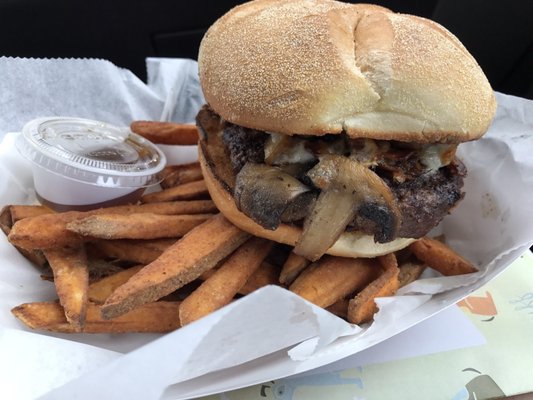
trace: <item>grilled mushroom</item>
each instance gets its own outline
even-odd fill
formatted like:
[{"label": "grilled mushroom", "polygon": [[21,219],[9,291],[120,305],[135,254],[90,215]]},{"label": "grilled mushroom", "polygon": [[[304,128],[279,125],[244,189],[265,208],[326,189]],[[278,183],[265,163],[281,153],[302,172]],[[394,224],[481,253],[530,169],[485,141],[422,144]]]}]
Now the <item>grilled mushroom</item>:
[{"label": "grilled mushroom", "polygon": [[394,239],[400,226],[400,214],[392,193],[390,189],[378,175],[355,160],[336,155],[327,155],[322,157],[319,163],[308,172],[308,176],[321,192],[311,212],[305,220],[303,233],[294,251],[299,254],[313,261],[319,258],[332,246],[354,217],[356,213],[360,213],[362,217],[370,220],[375,227],[374,238],[377,242],[386,242]]},{"label": "grilled mushroom", "polygon": [[[285,220],[289,219],[292,214],[295,219],[299,214],[295,208],[305,208],[314,198],[310,188],[277,167],[262,164],[246,163],[236,177],[234,196],[237,206],[241,211],[265,228],[273,230],[277,228],[281,222],[283,215]],[[290,207],[294,203],[298,206]],[[298,218],[304,218],[301,214]]]}]

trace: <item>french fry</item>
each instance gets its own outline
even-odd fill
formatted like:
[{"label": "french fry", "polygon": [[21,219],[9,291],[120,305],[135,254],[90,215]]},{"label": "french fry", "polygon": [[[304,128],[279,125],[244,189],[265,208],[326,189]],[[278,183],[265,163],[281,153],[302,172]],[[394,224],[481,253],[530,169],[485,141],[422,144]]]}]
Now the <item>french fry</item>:
[{"label": "french fry", "polygon": [[161,173],[163,179],[160,184],[163,189],[174,187],[186,183],[201,180],[203,179],[203,176],[199,162],[194,162],[192,163],[166,166]]},{"label": "french fry", "polygon": [[7,239],[14,245],[27,249],[38,249],[57,248],[72,245],[81,244],[85,239],[74,232],[68,231],[66,227],[69,222],[95,215],[107,213],[120,214],[145,213],[152,213],[166,215],[197,214],[201,213],[216,212],[214,205],[211,201],[176,201],[176,202],[118,206],[98,209],[85,212],[74,211],[52,214],[41,215],[21,220],[15,223]]},{"label": "french fry", "polygon": [[230,254],[251,236],[230,223],[221,215],[217,215],[192,230],[168,249],[157,259],[136,274],[109,296],[102,308],[103,317],[109,319],[126,313],[142,304],[149,303],[169,294],[197,278],[204,272],[213,267],[221,260]]},{"label": "french fry", "polygon": [[125,269],[112,275],[103,278],[96,282],[90,284],[88,290],[88,300],[96,304],[100,304],[104,302],[115,289],[123,284],[136,273],[140,271],[143,267],[143,264]]},{"label": "french fry", "polygon": [[75,329],[82,330],[85,320],[87,307],[88,279],[88,265],[84,246],[79,247],[54,249],[45,250],[44,254],[49,263],[54,275],[54,282],[60,303],[63,307],[67,321],[72,324]]},{"label": "french fry", "polygon": [[289,288],[290,290],[311,302],[321,307],[325,308],[333,304],[337,301],[362,288],[375,278],[380,269],[378,262],[374,259],[357,259],[328,256],[326,255],[303,271]]},{"label": "french fry", "polygon": [[291,252],[283,265],[279,278],[280,283],[287,285],[290,285],[297,277],[310,263],[306,258]]},{"label": "french fry", "polygon": [[413,243],[409,247],[409,248],[417,258],[425,263],[431,268],[439,272],[443,275],[448,276],[465,274],[477,272],[477,270],[470,262],[466,260],[440,241],[425,237]]},{"label": "french fry", "polygon": [[82,236],[105,239],[149,239],[181,237],[195,227],[212,217],[212,214],[180,215],[160,215],[149,213],[141,213],[139,214],[104,214],[92,215],[85,218],[72,221],[67,224],[67,229]]},{"label": "french fry", "polygon": [[253,238],[240,247],[215,271],[213,275],[206,280],[192,293],[182,301],[179,311],[180,319],[182,326],[192,322],[230,303],[239,290],[247,281],[252,274],[257,270],[272,248],[273,242],[258,238]]},{"label": "french fry", "polygon": [[418,279],[426,268],[426,266],[424,263],[417,260],[410,260],[412,261],[407,261],[401,264],[399,268],[400,270],[398,280],[399,278],[399,286],[402,287]]},{"label": "french fry", "polygon": [[196,145],[199,137],[197,127],[192,124],[182,124],[170,122],[150,121],[135,121],[131,123],[130,128],[133,132],[138,134],[156,144],[185,145]]},{"label": "french fry", "polygon": [[[88,302],[86,321],[81,333],[124,333],[139,332],[146,333],[150,332],[157,333],[170,332],[180,327],[178,314],[179,302],[156,302],[143,305],[128,313],[111,320],[102,319],[99,306]],[[19,305],[11,310],[15,317],[27,326],[32,329],[63,333],[75,333],[79,332],[77,328],[66,320],[64,310],[58,302],[37,302]]]},{"label": "french fry", "polygon": [[161,255],[164,251],[178,240],[177,238],[162,238],[164,239],[140,240],[132,240],[128,239],[120,240],[102,240],[93,242],[92,245],[98,249],[101,254],[111,258],[143,264],[149,264]]},{"label": "french fry", "polygon": [[399,287],[398,274],[399,276],[399,269],[397,268],[388,268],[376,279],[357,294],[353,299],[349,301],[347,316],[348,321],[355,324],[359,324],[370,321],[377,310],[377,307],[375,303],[375,298],[380,297],[391,296],[395,294]]},{"label": "french fry", "polygon": [[141,197],[141,202],[145,203],[162,202],[180,200],[192,200],[207,197],[209,194],[204,180],[200,180],[182,184],[178,186],[147,194]]}]

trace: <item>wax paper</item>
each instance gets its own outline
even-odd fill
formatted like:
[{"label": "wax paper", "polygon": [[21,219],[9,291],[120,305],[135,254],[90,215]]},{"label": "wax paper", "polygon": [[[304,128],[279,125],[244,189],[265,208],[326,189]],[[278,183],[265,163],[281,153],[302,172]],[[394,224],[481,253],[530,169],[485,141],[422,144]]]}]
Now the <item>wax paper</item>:
[{"label": "wax paper", "polygon": [[[47,360],[47,343],[53,340],[58,347],[79,346],[78,354],[87,354],[77,374],[68,373],[30,394],[14,398],[34,398],[43,394],[42,399],[178,399],[218,392],[286,376],[318,367],[363,350],[400,332],[453,304],[490,280],[527,249],[533,241],[533,156],[533,103],[523,99],[497,93],[498,107],[497,115],[488,133],[479,141],[461,144],[459,154],[469,171],[465,186],[467,196],[439,228],[450,245],[478,266],[479,273],[460,277],[441,277],[435,273],[405,287],[398,296],[378,300],[380,310],[373,323],[359,327],[349,324],[287,291],[277,287],[265,287],[198,321],[167,335],[65,335],[29,332],[10,313],[11,308],[21,303],[55,298],[53,286],[39,278],[39,272],[0,237],[0,328],[9,329],[12,346],[22,348],[28,335],[35,341],[42,341],[42,368],[60,371],[70,368],[67,355]],[[32,118],[46,116],[71,116],[91,118],[125,126],[137,119],[192,121],[203,100],[197,77],[196,63],[189,60],[147,59],[148,80],[145,84],[128,71],[116,67],[104,60],[35,60],[0,58],[0,133],[3,137],[0,147],[0,204],[31,203],[35,201],[29,165],[16,151],[14,141],[23,125]],[[7,357],[0,357],[0,369],[9,373],[1,378],[24,385],[24,371],[15,371],[8,368],[17,353],[13,352]],[[171,162],[186,162],[195,158],[195,148],[167,148],[165,152],[171,155]],[[94,354],[104,350],[112,352],[105,362]]]}]

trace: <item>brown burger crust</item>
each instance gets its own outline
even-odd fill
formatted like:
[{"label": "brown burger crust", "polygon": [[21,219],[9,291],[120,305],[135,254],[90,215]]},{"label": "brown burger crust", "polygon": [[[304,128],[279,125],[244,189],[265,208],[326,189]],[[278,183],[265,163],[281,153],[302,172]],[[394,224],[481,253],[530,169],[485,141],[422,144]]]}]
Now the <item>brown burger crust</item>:
[{"label": "brown burger crust", "polygon": [[225,120],[250,128],[278,133],[316,135],[346,132],[349,136],[428,143],[435,142],[460,142],[477,139],[487,130],[496,108],[495,98],[489,83],[477,63],[455,36],[438,24],[420,17],[393,13],[381,7],[360,4],[355,5],[329,0],[257,0],[234,8],[212,25],[202,41],[198,58],[200,79],[206,100]]},{"label": "brown burger crust", "polygon": [[[289,245],[295,246],[302,233],[302,229],[296,226],[282,223],[276,230],[265,229],[243,213],[239,211],[232,196],[219,181],[214,173],[203,152],[204,146],[199,145],[199,160],[206,185],[213,201],[219,210],[228,220],[241,229],[253,235]],[[405,248],[417,239],[399,238],[387,243],[375,243],[373,236],[366,235],[356,232],[344,232],[337,241],[326,253],[332,255],[355,258],[360,257],[370,258],[390,253]]]}]

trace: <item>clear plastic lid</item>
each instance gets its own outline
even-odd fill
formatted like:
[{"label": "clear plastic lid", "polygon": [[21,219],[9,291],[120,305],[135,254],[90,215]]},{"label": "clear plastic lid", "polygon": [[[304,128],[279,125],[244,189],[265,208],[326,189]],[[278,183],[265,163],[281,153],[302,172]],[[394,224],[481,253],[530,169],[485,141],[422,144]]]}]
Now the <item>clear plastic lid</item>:
[{"label": "clear plastic lid", "polygon": [[17,143],[17,147],[23,156],[48,171],[74,180],[99,186],[125,188],[130,187],[146,187],[160,182],[158,174],[164,167],[166,163],[165,155],[152,143],[126,128],[114,126],[103,122],[79,118],[59,117],[35,119],[26,124]]}]

